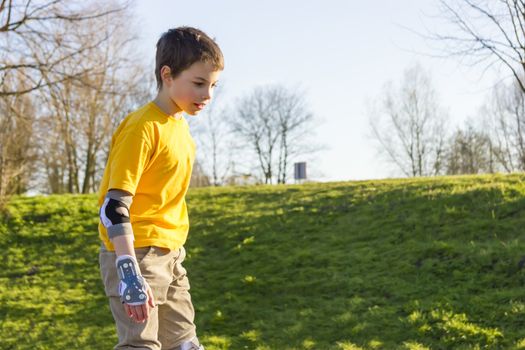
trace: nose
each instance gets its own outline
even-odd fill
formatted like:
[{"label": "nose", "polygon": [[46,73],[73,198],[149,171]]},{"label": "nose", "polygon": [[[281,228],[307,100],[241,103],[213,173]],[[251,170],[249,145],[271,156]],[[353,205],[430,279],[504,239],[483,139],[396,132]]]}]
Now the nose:
[{"label": "nose", "polygon": [[206,92],[203,96],[206,100],[210,100],[212,98],[213,94],[213,88],[211,87],[207,89],[206,88]]}]

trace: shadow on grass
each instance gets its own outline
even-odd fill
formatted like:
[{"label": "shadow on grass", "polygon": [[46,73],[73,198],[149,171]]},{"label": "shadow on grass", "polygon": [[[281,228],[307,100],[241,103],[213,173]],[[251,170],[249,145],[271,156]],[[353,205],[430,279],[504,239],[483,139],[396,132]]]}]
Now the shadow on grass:
[{"label": "shadow on grass", "polygon": [[[325,189],[305,186],[300,192],[275,192],[254,191],[219,205],[228,217],[214,219],[213,226],[197,218],[207,218],[206,209],[196,197],[190,208],[194,219],[188,247],[198,247],[199,252],[188,264],[194,288],[193,294],[200,311],[199,326],[209,335],[219,334],[229,337],[232,349],[253,345],[240,336],[243,332],[257,332],[263,340],[258,345],[273,348],[304,348],[302,341],[312,335],[320,335],[316,343],[322,348],[338,348],[337,342],[352,342],[367,348],[378,341],[386,348],[396,348],[407,342],[426,344],[433,348],[449,348],[455,341],[457,346],[508,348],[521,338],[516,325],[523,315],[509,312],[511,305],[522,301],[523,273],[520,263],[524,246],[521,240],[521,228],[525,222],[523,188],[519,178],[473,180],[458,178],[447,182],[438,180],[391,183],[382,182],[335,186]],[[416,310],[431,315],[434,309],[441,310],[441,316],[432,317],[431,331],[422,332],[419,325],[408,321]],[[449,323],[464,323],[451,332],[445,318],[453,318]]]},{"label": "shadow on grass", "polygon": [[[359,182],[288,186],[192,190],[188,196],[191,230],[187,244],[188,257],[185,265],[189,272],[199,334],[208,349],[430,349],[518,348],[525,305],[523,298],[523,245],[521,230],[525,223],[525,190],[519,176]],[[11,293],[0,293],[0,337],[8,344],[38,343],[59,348],[91,349],[94,343],[100,348],[111,348],[115,339],[113,322],[99,277],[98,264],[97,210],[95,196],[77,196],[66,201],[57,197],[54,203],[23,200],[3,222],[8,229],[0,238],[0,249],[8,253],[2,257],[5,268],[0,274],[1,281]],[[51,296],[39,297],[47,287]],[[74,339],[63,334],[80,334]]]}]

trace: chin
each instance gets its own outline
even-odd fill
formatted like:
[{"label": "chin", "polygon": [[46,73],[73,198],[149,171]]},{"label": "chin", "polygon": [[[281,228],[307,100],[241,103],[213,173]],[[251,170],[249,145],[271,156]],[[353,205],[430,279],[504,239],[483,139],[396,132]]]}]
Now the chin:
[{"label": "chin", "polygon": [[192,116],[195,116],[199,114],[200,110],[193,110],[186,112],[186,113]]}]

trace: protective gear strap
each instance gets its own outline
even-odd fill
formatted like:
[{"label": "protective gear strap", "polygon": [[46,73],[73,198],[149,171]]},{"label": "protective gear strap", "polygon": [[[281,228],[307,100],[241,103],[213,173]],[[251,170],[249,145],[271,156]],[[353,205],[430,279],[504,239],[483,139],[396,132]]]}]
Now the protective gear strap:
[{"label": "protective gear strap", "polygon": [[147,299],[147,283],[141,274],[137,261],[133,256],[127,255],[122,255],[117,257],[116,264],[118,275],[120,279],[118,290],[120,296],[121,302],[130,305],[141,305],[146,303]]},{"label": "protective gear strap", "polygon": [[130,208],[132,201],[132,195],[125,191],[116,189],[112,189],[107,193],[99,213],[102,224],[106,227],[109,238],[112,239],[117,236],[124,235],[133,235],[132,226],[130,220]]},{"label": "protective gear strap", "polygon": [[183,342],[177,349],[178,350],[204,350],[204,348],[200,343],[197,337],[196,336],[194,337],[188,341]]}]

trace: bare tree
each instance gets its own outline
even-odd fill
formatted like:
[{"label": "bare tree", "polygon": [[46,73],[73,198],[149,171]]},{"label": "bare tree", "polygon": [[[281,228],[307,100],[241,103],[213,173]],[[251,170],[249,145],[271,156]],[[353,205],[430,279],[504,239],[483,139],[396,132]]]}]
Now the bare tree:
[{"label": "bare tree", "polygon": [[193,165],[193,169],[191,174],[190,183],[190,187],[206,187],[211,185],[210,177],[205,173],[198,159],[196,159]]},{"label": "bare tree", "polygon": [[490,136],[496,161],[507,172],[525,169],[525,159],[523,103],[525,91],[525,2],[521,0],[440,0],[441,15],[453,26],[449,32],[433,33],[430,37],[443,45],[447,55],[458,56],[465,60],[472,65],[483,65],[485,70],[494,67],[501,68],[509,74],[513,83],[508,85],[498,84],[494,87],[494,94],[490,101],[491,105],[485,104],[484,108],[486,116],[492,131]]},{"label": "bare tree", "polygon": [[239,108],[233,117],[232,124],[233,131],[247,141],[256,155],[265,183],[272,183],[274,162],[273,161],[275,150],[279,136],[278,123],[275,112],[276,104],[276,96],[270,89],[263,87],[256,87],[250,95],[241,98],[238,104]]},{"label": "bare tree", "polygon": [[[312,131],[311,124],[314,116],[307,109],[303,93],[289,89],[279,85],[271,85],[255,88],[250,94],[240,99],[237,111],[233,113],[232,124],[233,131],[250,145],[251,151],[255,154],[259,168],[262,173],[264,184],[273,183],[275,177],[278,183],[286,183],[290,157],[313,152],[313,148],[307,144],[306,137],[311,135]],[[250,157],[245,153],[245,160]],[[309,143],[313,144],[310,137]]]},{"label": "bare tree", "polygon": [[445,145],[447,116],[443,109],[439,106],[436,95],[429,76],[418,64],[405,71],[402,83],[398,88],[391,83],[386,83],[383,95],[378,99],[376,108],[370,111],[370,123],[373,137],[377,140],[380,146],[379,150],[388,160],[392,162],[407,176],[420,176],[439,175],[443,170],[443,162]]},{"label": "bare tree", "polygon": [[446,153],[445,173],[449,175],[462,174],[495,173],[496,167],[491,139],[487,133],[477,128],[472,121],[468,121],[463,128],[458,128],[454,134],[450,138]]},{"label": "bare tree", "polygon": [[[70,34],[69,29],[73,26],[81,28],[87,28],[86,22],[94,19],[103,18],[122,11],[128,7],[129,3],[119,3],[114,1],[106,2],[101,1],[88,3],[82,1],[68,0],[55,0],[39,1],[25,0],[21,1],[5,0],[0,0],[0,96],[15,95],[28,93],[37,89],[79,77],[93,71],[93,67],[83,64],[77,64],[74,70],[62,71],[63,64],[68,62],[77,63],[88,59],[92,51],[109,38],[105,36],[98,36],[97,40],[78,42],[76,36]],[[8,79],[15,76],[23,78],[23,84],[15,86],[3,83]],[[44,74],[54,79],[45,79]]]},{"label": "bare tree", "polygon": [[322,149],[322,147],[317,146],[312,142],[304,142],[311,135],[312,125],[314,118],[313,114],[309,111],[304,97],[305,93],[299,90],[288,90],[281,86],[275,86],[275,91],[278,96],[278,100],[280,105],[277,111],[280,136],[277,182],[283,184],[287,183],[287,177],[289,165],[289,161],[291,157],[309,153],[310,154]]},{"label": "bare tree", "polygon": [[499,84],[494,87],[492,96],[488,99],[482,109],[487,127],[486,129],[490,131],[489,135],[493,144],[493,151],[497,162],[506,172],[521,171],[525,171],[525,96],[517,82],[514,81],[508,84]]},{"label": "bare tree", "polygon": [[233,168],[233,140],[231,136],[231,129],[226,121],[230,113],[227,108],[222,106],[221,101],[221,97],[223,93],[223,85],[216,88],[213,101],[206,111],[194,121],[190,118],[190,124],[196,124],[194,136],[201,149],[197,154],[198,162],[202,173],[209,174],[212,186],[218,186],[223,185]]},{"label": "bare tree", "polygon": [[525,92],[525,83],[524,79],[525,67],[525,1],[519,0],[439,0],[442,15],[452,26],[450,32],[434,33],[429,36],[433,39],[444,44],[444,49],[447,55],[458,56],[464,59],[472,65],[485,65],[485,70],[493,66],[501,66],[513,77],[522,92]]},{"label": "bare tree", "polygon": [[[136,38],[124,21],[130,16],[121,16],[124,12],[120,12],[119,16],[112,14],[87,20],[83,22],[87,28],[72,25],[69,31],[71,37],[75,36],[78,43],[101,42],[86,60],[78,63],[93,68],[91,72],[59,83],[50,83],[58,79],[51,73],[44,73],[43,78],[46,83],[40,94],[41,99],[46,107],[46,115],[40,119],[40,125],[47,130],[46,137],[41,139],[42,158],[48,181],[48,191],[54,192],[87,193],[96,191],[107,155],[108,146],[113,130],[119,122],[139,100],[146,102],[145,94],[149,96],[144,86],[152,86],[151,80],[152,74],[146,75],[144,67],[137,55],[133,53],[133,45]],[[74,70],[72,64],[64,62],[60,66],[62,71],[69,72]],[[108,37],[108,40],[100,41],[99,37]]]},{"label": "bare tree", "polygon": [[[5,201],[10,193],[21,193],[31,188],[34,174],[38,172],[39,168],[36,163],[36,148],[40,135],[46,135],[49,129],[35,131],[42,113],[49,114],[49,106],[40,104],[35,93],[45,88],[50,88],[58,84],[74,81],[79,82],[82,75],[98,73],[88,64],[95,49],[110,37],[100,35],[97,40],[89,41],[87,34],[82,41],[77,40],[79,31],[84,29],[84,35],[90,32],[100,31],[100,27],[89,27],[88,21],[104,18],[128,8],[129,3],[113,1],[88,3],[72,0],[24,1],[0,0],[0,122],[5,132],[2,137],[1,144],[2,155],[0,179],[3,188],[0,192],[0,197]],[[48,149],[43,147],[40,152]],[[38,134],[39,138],[32,136]]]},{"label": "bare tree", "polygon": [[[0,98],[0,206],[2,206],[9,196],[13,194],[20,194],[26,191],[29,186],[29,176],[34,168],[33,164],[35,159],[35,150],[32,146],[33,136],[33,128],[35,108],[31,100],[28,95],[13,95]],[[11,81],[7,81],[3,83],[15,84]]]}]

